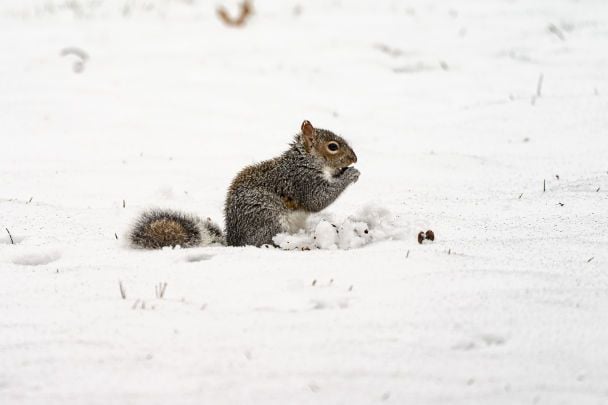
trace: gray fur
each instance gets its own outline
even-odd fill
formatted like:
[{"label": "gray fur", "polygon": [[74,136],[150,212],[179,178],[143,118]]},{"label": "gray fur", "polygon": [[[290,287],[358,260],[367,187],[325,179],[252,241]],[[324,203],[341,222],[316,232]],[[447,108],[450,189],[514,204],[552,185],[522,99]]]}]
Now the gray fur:
[{"label": "gray fur", "polygon": [[[259,246],[273,243],[272,238],[277,234],[285,230],[281,220],[295,210],[285,207],[284,197],[292,199],[299,210],[309,213],[321,211],[335,201],[348,185],[356,181],[360,174],[358,170],[352,167],[333,169],[334,173],[329,180],[324,174],[324,169],[330,164],[322,156],[306,150],[299,134],[288,150],[279,157],[244,169],[235,179],[228,193],[225,206],[226,238],[228,245],[235,246],[250,245]],[[318,136],[326,140],[336,140],[349,149],[356,162],[356,157],[348,145],[343,139],[329,131],[317,129]]]}]

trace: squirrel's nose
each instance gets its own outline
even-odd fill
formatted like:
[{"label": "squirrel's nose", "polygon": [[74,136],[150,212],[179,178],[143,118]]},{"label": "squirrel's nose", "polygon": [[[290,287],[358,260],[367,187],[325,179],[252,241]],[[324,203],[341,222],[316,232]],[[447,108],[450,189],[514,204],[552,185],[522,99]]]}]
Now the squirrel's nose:
[{"label": "squirrel's nose", "polygon": [[352,153],[352,157],[351,155],[352,163],[356,163],[357,161],[357,157],[355,153],[353,151]]}]

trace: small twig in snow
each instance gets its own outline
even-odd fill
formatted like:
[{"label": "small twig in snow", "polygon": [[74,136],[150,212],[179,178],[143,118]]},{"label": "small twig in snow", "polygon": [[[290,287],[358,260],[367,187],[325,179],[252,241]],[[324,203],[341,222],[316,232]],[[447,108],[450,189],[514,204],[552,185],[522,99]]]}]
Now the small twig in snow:
[{"label": "small twig in snow", "polygon": [[546,181],[544,178],[543,183],[543,192],[546,192]]},{"label": "small twig in snow", "polygon": [[126,209],[126,202],[123,198],[123,205],[122,203],[124,209],[125,207]]},{"label": "small twig in snow", "polygon": [[393,48],[388,46],[384,44],[379,43],[372,46],[376,49],[393,57],[397,57],[402,56],[404,52],[401,50],[397,48]]},{"label": "small twig in snow", "polygon": [[314,286],[316,285],[317,280],[315,279],[313,280],[311,285]]},{"label": "small twig in snow", "polygon": [[521,199],[524,193],[521,193],[518,198],[519,199]]},{"label": "small twig in snow", "polygon": [[116,232],[115,235],[116,240],[118,240],[118,237]]},{"label": "small twig in snow", "polygon": [[543,76],[542,72],[539,76],[537,83],[536,96],[536,97],[540,98],[541,97],[544,74]]},{"label": "small twig in snow", "polygon": [[135,309],[136,309],[140,301],[140,299],[137,299],[132,306],[133,311]]},{"label": "small twig in snow", "polygon": [[408,250],[406,254],[406,258],[409,258],[410,250]]},{"label": "small twig in snow", "polygon": [[14,241],[10,232],[8,229],[9,228],[5,228],[9,236],[11,243],[12,244],[14,245]]},{"label": "small twig in snow", "polygon": [[119,288],[121,296],[123,300],[126,299],[126,291],[124,286],[122,282],[122,281],[119,280]]},{"label": "small twig in snow", "polygon": [[548,31],[552,33],[557,36],[560,40],[565,41],[566,39],[562,31],[554,24],[549,24],[548,28],[547,26]]},{"label": "small twig in snow", "polygon": [[33,198],[33,196],[31,197],[30,198],[26,203],[26,204],[30,204],[32,202]]},{"label": "small twig in snow", "polygon": [[588,259],[587,262],[588,263],[589,263],[595,258],[593,257],[592,257]]},{"label": "small twig in snow", "polygon": [[155,286],[155,291],[156,297],[160,299],[164,298],[165,291],[168,283],[164,282],[163,283],[159,283],[159,284]]},{"label": "small twig in snow", "polygon": [[600,187],[599,186],[596,190],[596,192],[599,192],[600,191]]}]

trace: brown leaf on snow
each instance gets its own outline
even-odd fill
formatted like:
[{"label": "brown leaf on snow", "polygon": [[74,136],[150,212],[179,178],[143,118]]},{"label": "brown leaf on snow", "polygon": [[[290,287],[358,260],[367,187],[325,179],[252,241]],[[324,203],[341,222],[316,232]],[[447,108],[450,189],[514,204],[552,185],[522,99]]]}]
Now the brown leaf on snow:
[{"label": "brown leaf on snow", "polygon": [[252,15],[253,9],[251,2],[248,0],[244,0],[240,6],[240,10],[239,14],[236,18],[232,18],[228,13],[225,8],[221,7],[217,9],[218,16],[226,25],[235,27],[239,27],[244,25],[247,19]]}]

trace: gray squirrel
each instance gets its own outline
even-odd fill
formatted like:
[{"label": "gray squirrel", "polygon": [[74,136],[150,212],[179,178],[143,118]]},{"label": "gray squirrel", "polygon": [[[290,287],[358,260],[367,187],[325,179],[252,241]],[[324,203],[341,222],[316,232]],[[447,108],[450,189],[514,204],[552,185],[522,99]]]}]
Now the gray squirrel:
[{"label": "gray squirrel", "polygon": [[159,248],[169,246],[194,247],[217,243],[232,246],[251,245],[255,246],[272,245],[274,236],[282,232],[293,232],[302,227],[308,215],[322,210],[334,202],[347,186],[358,180],[360,172],[351,165],[357,162],[357,156],[345,140],[331,131],[314,128],[308,120],[301,124],[301,133],[296,135],[288,150],[276,158],[246,167],[238,173],[229,187],[225,203],[225,235],[211,219],[203,220],[196,216],[168,210],[152,210],[143,213],[130,231],[129,240],[134,247]]}]

